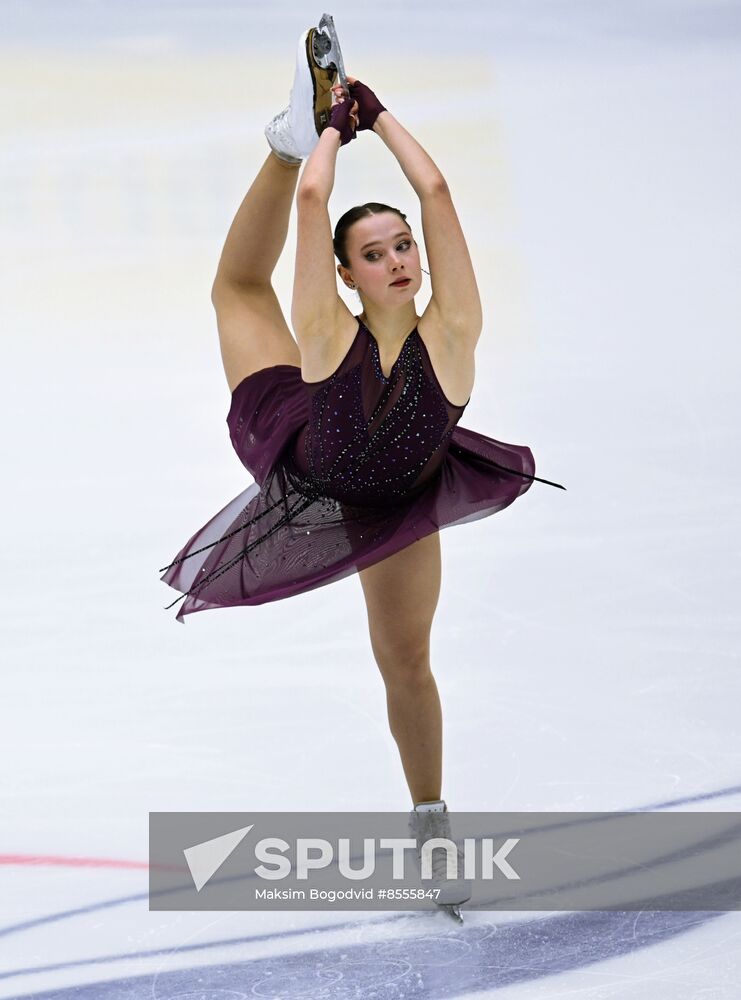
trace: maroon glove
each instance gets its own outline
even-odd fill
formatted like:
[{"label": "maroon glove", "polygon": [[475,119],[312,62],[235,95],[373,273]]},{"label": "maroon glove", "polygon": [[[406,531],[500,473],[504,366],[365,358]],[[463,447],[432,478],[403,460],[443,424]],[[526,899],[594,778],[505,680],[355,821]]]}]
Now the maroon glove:
[{"label": "maroon glove", "polygon": [[359,103],[359,119],[357,130],[371,130],[379,114],[387,109],[382,105],[373,91],[357,79],[354,84],[349,85],[351,97]]},{"label": "maroon glove", "polygon": [[356,138],[356,132],[350,120],[351,111],[354,105],[354,100],[351,98],[346,98],[332,106],[330,114],[330,118],[326,128],[334,128],[340,133],[341,141],[341,145],[345,145],[350,141]]}]

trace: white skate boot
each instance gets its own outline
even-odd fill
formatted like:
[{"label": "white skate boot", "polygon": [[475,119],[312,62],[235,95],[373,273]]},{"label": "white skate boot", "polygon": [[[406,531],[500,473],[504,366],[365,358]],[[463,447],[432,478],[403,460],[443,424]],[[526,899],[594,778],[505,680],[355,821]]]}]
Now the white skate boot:
[{"label": "white skate boot", "polygon": [[288,107],[275,116],[264,130],[267,140],[276,155],[287,162],[298,163],[311,154],[329,120],[333,99],[332,87],[338,78],[335,64],[327,60],[327,53],[331,53],[332,40],[320,29],[312,27],[302,33],[298,43],[294,79]]},{"label": "white skate boot", "polygon": [[416,861],[422,884],[440,890],[436,903],[459,923],[463,923],[458,906],[471,898],[471,881],[461,877],[463,872],[463,854],[456,844],[457,878],[447,878],[447,853],[441,848],[432,851],[431,880],[422,878],[422,847],[425,841],[435,838],[443,838],[455,842],[451,834],[450,821],[445,800],[438,800],[428,802],[418,803],[410,814],[409,828],[410,835],[416,838],[418,843]]}]

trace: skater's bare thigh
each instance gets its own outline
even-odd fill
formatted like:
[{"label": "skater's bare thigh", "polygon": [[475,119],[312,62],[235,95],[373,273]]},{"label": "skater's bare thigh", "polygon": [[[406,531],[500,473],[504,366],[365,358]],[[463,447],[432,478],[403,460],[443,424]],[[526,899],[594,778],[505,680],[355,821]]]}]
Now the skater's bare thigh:
[{"label": "skater's bare thigh", "polygon": [[371,643],[374,655],[386,683],[407,679],[414,674],[426,673],[429,669],[430,637],[432,623],[440,592],[441,576],[441,553],[439,532],[434,532],[382,561],[359,572],[366,603]]},{"label": "skater's bare thigh", "polygon": [[226,285],[214,290],[212,297],[216,314],[222,360],[230,392],[246,377],[261,369],[281,364],[301,366],[301,356],[296,342],[288,326],[273,287],[269,282],[251,285]]}]

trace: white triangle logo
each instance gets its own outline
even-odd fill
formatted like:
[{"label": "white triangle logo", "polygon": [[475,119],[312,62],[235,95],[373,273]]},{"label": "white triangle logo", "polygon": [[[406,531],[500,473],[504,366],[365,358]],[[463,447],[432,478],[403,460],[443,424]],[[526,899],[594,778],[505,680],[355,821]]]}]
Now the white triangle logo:
[{"label": "white triangle logo", "polygon": [[255,824],[251,825],[185,849],[184,854],[197,891],[201,889],[234,851]]}]

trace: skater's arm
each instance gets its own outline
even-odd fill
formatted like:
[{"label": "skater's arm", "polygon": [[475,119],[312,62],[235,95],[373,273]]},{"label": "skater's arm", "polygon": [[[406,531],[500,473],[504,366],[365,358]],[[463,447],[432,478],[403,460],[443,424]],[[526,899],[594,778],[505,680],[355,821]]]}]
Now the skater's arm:
[{"label": "skater's arm", "polygon": [[403,171],[420,199],[423,234],[429,266],[432,291],[431,305],[443,329],[447,330],[458,344],[465,338],[474,348],[481,333],[483,322],[482,308],[476,280],[466,241],[445,178],[425,150],[389,112],[384,110],[377,118],[373,128],[396,157]]},{"label": "skater's arm", "polygon": [[333,335],[338,326],[340,311],[347,308],[338,293],[331,223],[328,208],[329,198],[334,185],[336,160],[340,144],[340,134],[333,128],[327,128],[322,133],[317,144],[306,162],[296,195],[297,213],[297,239],[294,283],[291,310],[292,325],[301,346],[301,338],[317,338],[331,352]]},{"label": "skater's arm", "polygon": [[420,197],[438,189],[447,187],[445,178],[432,159],[423,148],[389,111],[385,110],[378,115],[373,128],[396,158],[400,166],[416,193]]},{"label": "skater's arm", "polygon": [[339,132],[334,128],[325,128],[304,166],[297,190],[297,198],[304,192],[310,191],[313,195],[323,198],[328,204],[335,182],[337,157],[341,141]]}]

